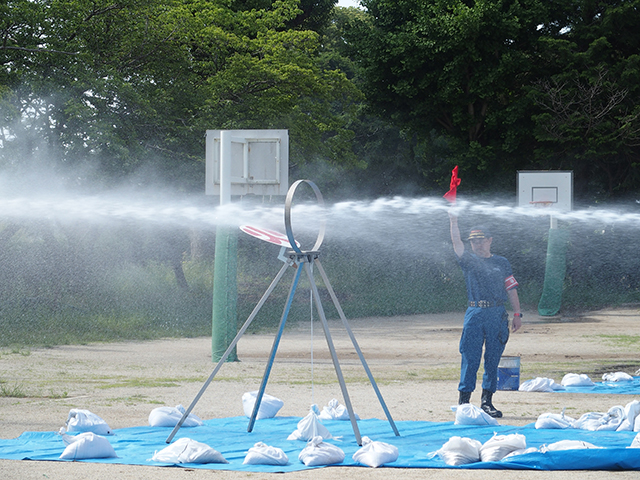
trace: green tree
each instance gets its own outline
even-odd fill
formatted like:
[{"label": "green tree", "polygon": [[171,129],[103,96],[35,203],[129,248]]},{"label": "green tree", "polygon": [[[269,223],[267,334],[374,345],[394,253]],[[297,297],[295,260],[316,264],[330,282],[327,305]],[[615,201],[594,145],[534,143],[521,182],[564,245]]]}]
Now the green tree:
[{"label": "green tree", "polygon": [[397,0],[363,0],[367,15],[347,28],[347,39],[363,71],[363,89],[372,112],[389,119],[415,142],[425,186],[446,185],[451,167],[459,163],[466,190],[494,188],[513,190],[514,170],[533,168],[571,169],[575,172],[577,195],[592,197],[596,194],[614,195],[635,190],[640,183],[638,172],[638,55],[640,51],[639,2],[635,0],[592,1],[488,0]]},{"label": "green tree", "polygon": [[545,1],[484,1],[438,0],[426,2],[415,0],[363,0],[368,13],[366,20],[355,25],[350,29],[348,37],[354,52],[365,71],[365,85],[363,89],[373,110],[383,117],[392,118],[395,124],[416,136],[424,146],[423,175],[446,181],[452,165],[459,163],[468,188],[493,182],[495,177],[511,171],[527,158],[531,148],[529,131],[532,124],[526,114],[529,104],[522,88],[535,79],[538,62],[537,42],[544,32],[538,28],[548,15]]},{"label": "green tree", "polygon": [[[415,194],[419,183],[420,171],[418,167],[415,137],[407,137],[406,133],[389,119],[378,116],[368,108],[362,95],[357,98],[351,98],[339,104],[343,117],[348,123],[348,128],[353,134],[350,143],[350,151],[345,153],[344,157],[349,158],[354,155],[356,162],[330,163],[320,161],[297,168],[295,173],[299,176],[314,178],[332,198],[353,198],[354,192],[358,197],[367,196],[375,197],[402,194]],[[362,9],[338,7],[334,9],[330,24],[323,31],[321,41],[320,60],[324,69],[344,72],[354,85],[361,91],[364,87],[364,71],[356,60],[350,44],[345,36],[345,32],[352,24],[365,21],[366,15]]]},{"label": "green tree", "polygon": [[640,32],[636,27],[640,21],[640,1],[590,2],[576,2],[574,14],[568,17],[561,36],[542,42],[550,76],[535,82],[530,94],[540,111],[535,115],[538,165],[542,168],[561,168],[574,170],[578,191],[587,193],[590,198],[603,198],[635,192],[640,184],[640,86],[637,81],[640,71]]},{"label": "green tree", "polygon": [[[60,164],[69,165],[87,161],[97,168],[101,177],[111,178],[130,174],[152,158],[153,167],[164,172],[162,176],[191,188],[201,188],[205,130],[213,128],[289,128],[294,161],[304,162],[311,156],[342,162],[348,149],[349,133],[339,105],[358,93],[343,73],[323,68],[318,59],[319,33],[305,29],[302,20],[292,29],[290,23],[302,14],[297,0],[278,0],[271,2],[230,2],[223,0],[124,0],[114,3],[109,0],[45,0],[21,3],[21,11],[12,10],[16,18],[7,24],[20,23],[24,38],[5,36],[12,49],[3,49],[4,103],[16,111],[11,118],[21,120],[12,124],[7,114],[2,154],[6,163],[13,161],[12,146],[21,146],[25,158],[43,143],[59,152]],[[15,52],[31,48],[31,56],[19,57]],[[26,26],[33,23],[27,13],[39,19],[31,32]],[[323,15],[308,15],[320,26]],[[330,2],[314,2],[326,9]],[[31,144],[23,142],[28,135],[34,139]]]}]

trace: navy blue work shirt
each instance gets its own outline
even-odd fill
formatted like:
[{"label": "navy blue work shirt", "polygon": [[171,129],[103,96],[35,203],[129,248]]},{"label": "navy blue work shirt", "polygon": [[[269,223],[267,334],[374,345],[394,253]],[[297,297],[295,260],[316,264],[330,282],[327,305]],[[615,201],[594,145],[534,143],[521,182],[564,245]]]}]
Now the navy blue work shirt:
[{"label": "navy blue work shirt", "polygon": [[469,301],[485,301],[498,303],[504,303],[508,300],[507,291],[517,287],[518,283],[513,276],[511,265],[505,257],[494,255],[488,258],[484,258],[480,257],[475,254],[465,250],[463,254],[458,260],[464,274]]}]

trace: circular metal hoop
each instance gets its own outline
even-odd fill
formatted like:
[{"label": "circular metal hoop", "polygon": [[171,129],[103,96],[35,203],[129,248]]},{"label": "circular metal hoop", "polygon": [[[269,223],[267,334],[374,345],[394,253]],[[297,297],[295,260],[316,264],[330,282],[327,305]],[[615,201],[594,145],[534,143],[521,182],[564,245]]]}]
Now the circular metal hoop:
[{"label": "circular metal hoop", "polygon": [[[299,180],[292,184],[287,193],[285,204],[285,224],[286,234],[293,249],[297,253],[302,253],[298,243],[294,237],[291,225],[291,205],[295,191],[301,183],[307,183],[313,190],[316,196],[318,203],[321,207],[324,207],[324,203],[322,195],[319,189],[312,181],[306,180]],[[311,251],[318,251],[323,241],[325,232],[326,221],[323,217],[316,241]]]}]

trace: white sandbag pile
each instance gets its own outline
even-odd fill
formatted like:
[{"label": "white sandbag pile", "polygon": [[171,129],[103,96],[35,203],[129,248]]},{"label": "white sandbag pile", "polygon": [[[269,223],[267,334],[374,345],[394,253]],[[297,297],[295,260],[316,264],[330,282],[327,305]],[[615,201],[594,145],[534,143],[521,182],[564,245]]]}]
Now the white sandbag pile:
[{"label": "white sandbag pile", "polygon": [[159,451],[155,452],[151,460],[156,462],[168,464],[178,464],[193,463],[197,464],[220,463],[228,463],[228,461],[217,451],[206,444],[187,438],[180,438],[172,444]]},{"label": "white sandbag pile", "polygon": [[438,455],[447,465],[456,466],[479,462],[480,460],[480,451],[482,444],[477,440],[465,437],[453,436],[438,450],[431,455],[431,457]]},{"label": "white sandbag pile", "polygon": [[577,386],[581,387],[590,386],[595,386],[595,383],[590,379],[588,375],[584,374],[568,373],[562,378],[561,385],[565,387]]},{"label": "white sandbag pile", "polygon": [[532,392],[553,392],[564,389],[563,386],[558,384],[552,379],[544,377],[536,377],[538,378],[531,379],[521,383],[518,389],[519,391]]},{"label": "white sandbag pile", "polygon": [[280,466],[288,464],[289,459],[283,450],[279,448],[267,445],[262,442],[258,442],[253,447],[249,449],[242,464],[261,465],[280,465]]},{"label": "white sandbag pile", "polygon": [[[280,409],[283,407],[284,403],[283,401],[273,396],[267,394],[263,394],[256,418],[257,420],[275,417]],[[243,409],[246,417],[250,418],[253,412],[257,398],[258,391],[251,391],[243,394],[242,399]]]},{"label": "white sandbag pile", "polygon": [[490,416],[480,408],[472,404],[468,403],[451,407],[455,414],[455,425],[499,425],[498,421]]},{"label": "white sandbag pile", "polygon": [[545,413],[539,416],[535,424],[536,429],[542,429],[546,428],[551,429],[558,428],[562,429],[569,428],[593,431],[640,431],[640,401],[635,400],[628,403],[625,407],[619,406],[613,406],[606,412],[588,412],[582,415],[576,420],[563,414]]},{"label": "white sandbag pile", "polygon": [[[556,383],[553,379],[543,377],[539,377],[525,381],[518,388],[519,391],[535,392],[552,392],[565,389],[565,387],[592,387],[596,385],[587,374],[567,373],[563,378],[560,385]],[[624,372],[609,372],[602,375],[603,382],[613,383],[634,381],[634,377]]]},{"label": "white sandbag pile", "polygon": [[113,458],[118,456],[108,440],[104,437],[91,432],[84,432],[74,436],[64,433],[62,428],[61,433],[63,441],[66,446],[59,459],[72,460],[108,458]]},{"label": "white sandbag pile", "polygon": [[551,451],[559,451],[581,449],[598,449],[603,447],[598,447],[588,442],[583,441],[579,440],[563,440],[547,445],[541,446],[539,450],[542,454]]},{"label": "white sandbag pile", "polygon": [[[430,454],[430,458],[438,456],[449,465],[455,466],[478,462],[498,462],[511,456],[537,452],[543,453],[558,451],[580,449],[595,449],[602,448],[585,441],[575,440],[563,440],[547,445],[543,445],[538,448],[526,446],[526,436],[519,434],[501,435],[497,434],[483,444],[474,439],[455,436],[450,438],[440,449]],[[640,448],[640,433],[630,447]]]},{"label": "white sandbag pile", "polygon": [[[319,415],[320,420],[350,420],[348,410],[344,405],[339,404],[338,399],[333,399],[327,403],[329,405],[324,406],[322,410]],[[356,420],[361,419],[358,415],[354,413]]]},{"label": "white sandbag pile", "polygon": [[608,412],[604,413],[600,412],[590,412],[583,414],[574,424],[572,428],[593,431],[616,431],[625,418],[624,408],[621,406],[615,406],[610,408]]},{"label": "white sandbag pile", "polygon": [[295,440],[310,441],[318,436],[326,440],[332,438],[331,434],[325,426],[319,421],[319,408],[314,403],[310,408],[310,412],[298,422],[297,429],[292,432],[287,439],[290,440]]},{"label": "white sandbag pile", "polygon": [[632,376],[624,372],[612,372],[608,373],[604,373],[602,377],[603,381],[608,382],[624,382],[633,381],[634,379]]},{"label": "white sandbag pile", "polygon": [[318,466],[331,465],[341,463],[344,461],[345,455],[343,451],[338,447],[332,444],[323,441],[322,436],[317,436],[309,440],[306,447],[301,451],[298,457],[301,462],[308,466]]},{"label": "white sandbag pile", "polygon": [[618,428],[618,431],[640,431],[640,401],[636,400],[631,402],[626,405],[624,410],[625,418],[622,422]]},{"label": "white sandbag pile", "polygon": [[91,432],[100,435],[112,435],[113,433],[108,424],[102,418],[88,410],[80,409],[71,409],[65,424],[67,432]]},{"label": "white sandbag pile", "polygon": [[496,434],[481,446],[480,451],[480,460],[484,462],[494,462],[502,460],[506,456],[515,452],[526,450],[526,440],[525,436],[520,434],[500,435]]},{"label": "white sandbag pile", "polygon": [[[178,405],[175,407],[158,407],[152,410],[149,416],[149,425],[152,427],[175,427],[186,411],[182,405]],[[203,422],[197,415],[190,413],[182,424],[182,427],[191,427],[202,426]]]},{"label": "white sandbag pile", "polygon": [[575,424],[575,419],[571,417],[565,415],[563,410],[562,414],[546,413],[540,415],[536,421],[535,426],[536,429],[564,429],[573,428],[574,422]]},{"label": "white sandbag pile", "polygon": [[375,468],[390,463],[394,462],[398,459],[399,453],[398,448],[388,443],[377,441],[372,441],[369,437],[365,436],[362,439],[362,447],[354,453],[352,457],[354,461]]}]

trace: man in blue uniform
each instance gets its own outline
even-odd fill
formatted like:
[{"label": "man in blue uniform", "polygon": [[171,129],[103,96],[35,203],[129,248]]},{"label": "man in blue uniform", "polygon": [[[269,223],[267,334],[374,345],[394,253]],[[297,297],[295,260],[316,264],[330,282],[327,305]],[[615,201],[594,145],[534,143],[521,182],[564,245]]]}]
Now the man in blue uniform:
[{"label": "man in blue uniform", "polygon": [[484,344],[484,373],[482,383],[481,409],[494,418],[501,418],[503,414],[492,405],[492,398],[497,388],[498,365],[509,336],[509,316],[504,306],[505,302],[509,301],[514,312],[512,327],[514,332],[520,328],[522,317],[517,289],[518,284],[513,275],[510,264],[506,258],[491,254],[492,235],[485,227],[472,228],[468,237],[471,247],[470,253],[461,238],[457,216],[450,212],[450,230],[454,249],[465,278],[468,297],[468,302],[459,349],[462,357],[459,389],[459,404],[469,403],[471,394],[475,389],[477,372],[480,365]]}]

